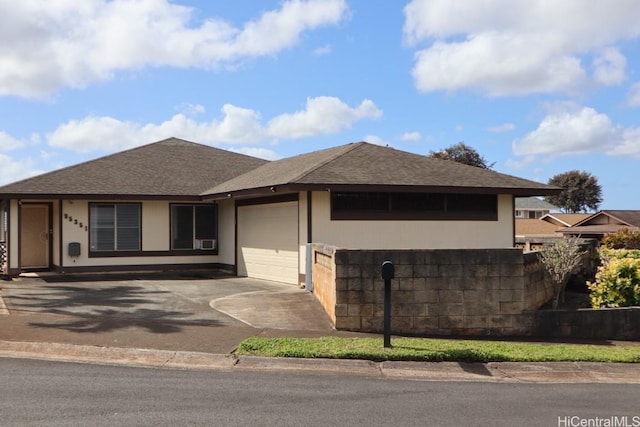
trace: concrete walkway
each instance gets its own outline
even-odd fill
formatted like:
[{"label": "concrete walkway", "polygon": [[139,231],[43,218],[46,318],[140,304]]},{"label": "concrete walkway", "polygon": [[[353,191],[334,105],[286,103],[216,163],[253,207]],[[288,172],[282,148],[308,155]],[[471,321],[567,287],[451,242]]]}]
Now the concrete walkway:
[{"label": "concrete walkway", "polygon": [[58,276],[21,278],[10,282],[0,282],[0,357],[23,357],[53,360],[189,369],[213,369],[298,370],[432,380],[526,382],[597,382],[640,383],[640,364],[556,363],[474,363],[374,362],[358,360],[339,360],[239,357],[233,354],[240,342],[251,336],[281,337],[357,336],[364,334],[335,331],[313,295],[294,286],[229,276],[197,277],[157,276],[147,275],[138,276],[103,276],[64,278]]}]

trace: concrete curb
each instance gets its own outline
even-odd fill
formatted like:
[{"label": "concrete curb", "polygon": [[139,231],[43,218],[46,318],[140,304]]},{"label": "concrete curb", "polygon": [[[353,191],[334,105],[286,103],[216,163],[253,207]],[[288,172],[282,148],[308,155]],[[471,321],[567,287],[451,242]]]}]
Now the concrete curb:
[{"label": "concrete curb", "polygon": [[233,367],[237,362],[236,356],[193,352],[180,352],[163,350],[140,349],[66,344],[4,341],[0,340],[0,357],[12,357],[59,361],[147,367],[182,368],[197,369],[227,369]]},{"label": "concrete curb", "polygon": [[371,376],[389,378],[437,381],[562,383],[617,383],[640,384],[640,364],[571,362],[527,363],[496,362],[486,363],[430,362],[404,362],[398,361],[378,362],[355,360],[276,358],[193,352],[92,346],[51,343],[19,342],[0,340],[0,357],[11,358],[25,358],[43,360],[128,366],[207,370],[243,370],[311,372]]},{"label": "concrete curb", "polygon": [[0,290],[0,315],[8,315],[10,314],[2,297],[1,292],[1,287]]}]

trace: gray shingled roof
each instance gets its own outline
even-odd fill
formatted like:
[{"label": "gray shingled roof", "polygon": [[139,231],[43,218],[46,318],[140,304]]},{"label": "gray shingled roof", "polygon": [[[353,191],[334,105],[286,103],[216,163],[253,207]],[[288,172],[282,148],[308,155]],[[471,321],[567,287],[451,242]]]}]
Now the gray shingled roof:
[{"label": "gray shingled roof", "polygon": [[120,197],[165,198],[174,196],[179,197],[196,197],[205,190],[266,163],[264,160],[175,138],[171,138],[47,173],[0,187],[0,198],[59,197]]},{"label": "gray shingled roof", "polygon": [[517,197],[515,200],[515,205],[516,209],[527,210],[559,210],[559,207],[551,204],[544,200],[540,199],[536,197]]},{"label": "gray shingled roof", "polygon": [[267,163],[251,171],[209,189],[202,194],[212,198],[222,197],[231,193],[252,190],[256,193],[263,189],[285,190],[339,187],[361,188],[385,187],[397,190],[401,187],[418,191],[459,191],[505,193],[525,196],[555,194],[560,189],[540,183],[450,161],[432,158],[363,142],[359,142],[314,152]]}]

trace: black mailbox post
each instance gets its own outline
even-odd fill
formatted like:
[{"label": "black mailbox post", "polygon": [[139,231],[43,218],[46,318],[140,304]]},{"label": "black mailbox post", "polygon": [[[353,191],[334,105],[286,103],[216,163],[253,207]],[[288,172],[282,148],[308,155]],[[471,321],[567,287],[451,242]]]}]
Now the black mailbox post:
[{"label": "black mailbox post", "polygon": [[384,291],[384,347],[387,348],[391,347],[390,337],[391,331],[391,280],[395,278],[394,264],[390,261],[384,261],[382,265],[381,276],[384,281],[385,290]]}]

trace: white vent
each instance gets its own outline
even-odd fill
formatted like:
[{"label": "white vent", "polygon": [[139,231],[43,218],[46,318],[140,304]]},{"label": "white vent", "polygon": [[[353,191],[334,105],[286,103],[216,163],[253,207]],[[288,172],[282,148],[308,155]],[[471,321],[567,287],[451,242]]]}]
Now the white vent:
[{"label": "white vent", "polygon": [[217,242],[216,239],[196,239],[196,249],[205,250],[215,250]]}]

